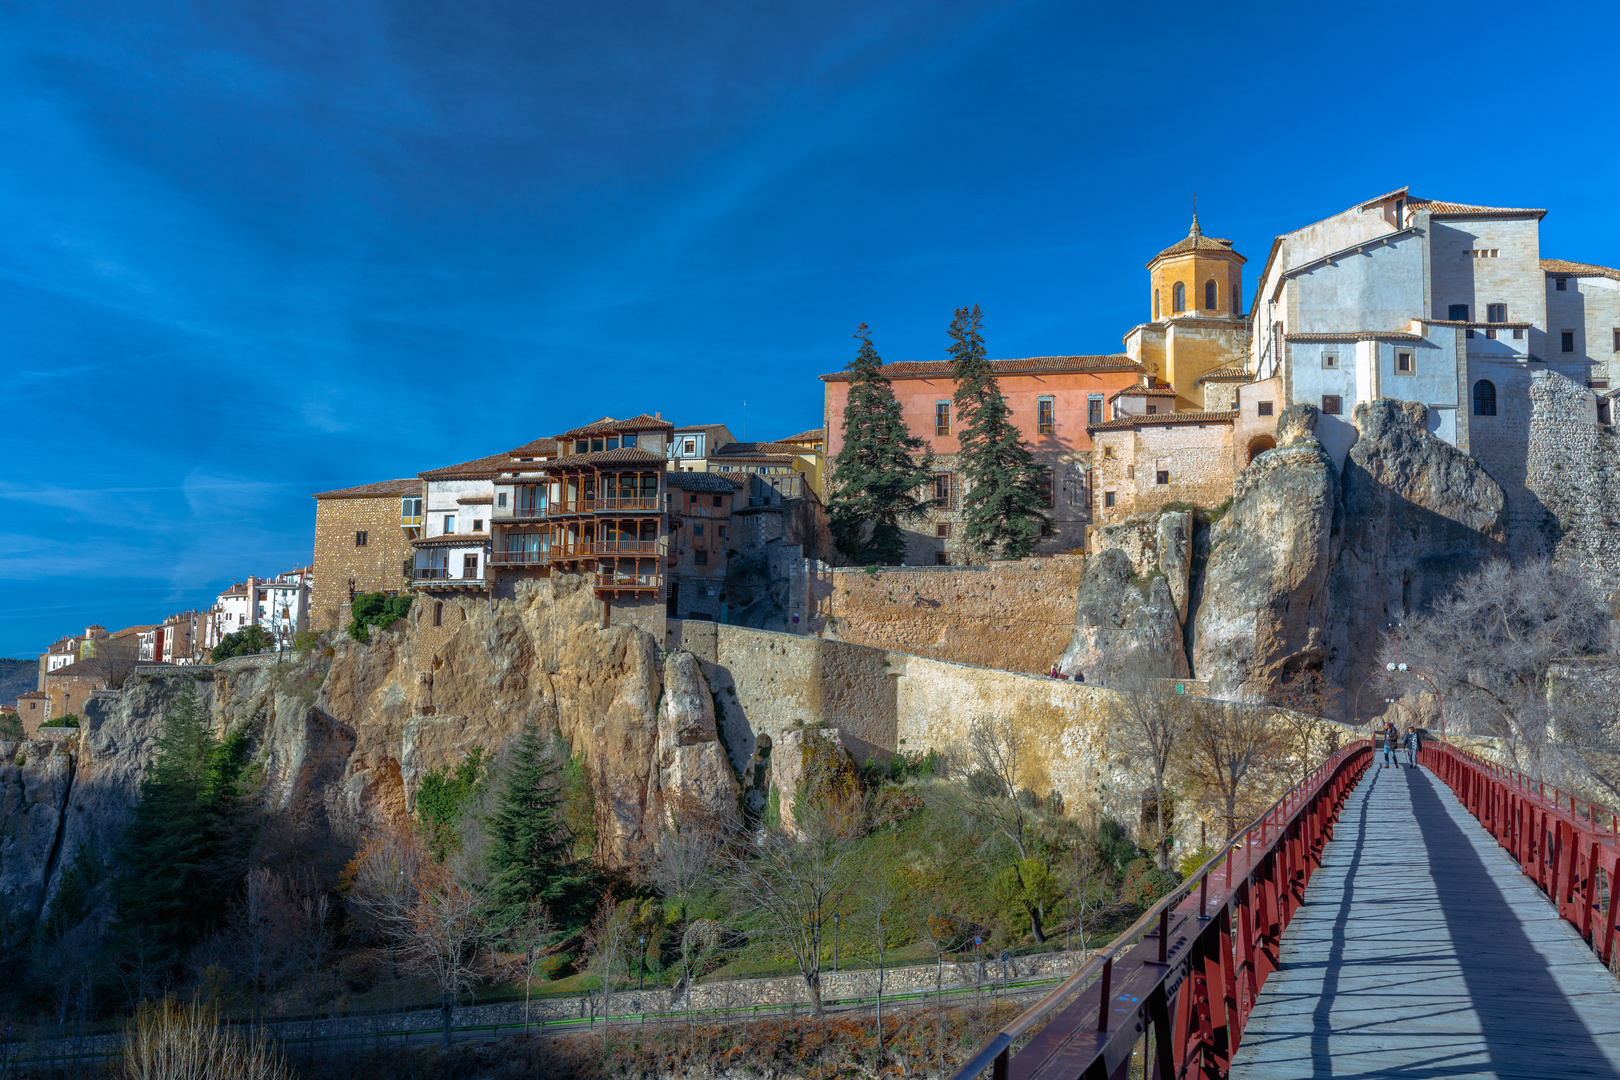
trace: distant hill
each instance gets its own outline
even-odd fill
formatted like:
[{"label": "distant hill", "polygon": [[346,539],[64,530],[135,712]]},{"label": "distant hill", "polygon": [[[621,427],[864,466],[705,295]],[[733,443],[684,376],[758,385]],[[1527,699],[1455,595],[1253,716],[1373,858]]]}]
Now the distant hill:
[{"label": "distant hill", "polygon": [[38,675],[38,659],[22,659],[0,658],[0,704],[14,704],[18,696],[37,689]]}]

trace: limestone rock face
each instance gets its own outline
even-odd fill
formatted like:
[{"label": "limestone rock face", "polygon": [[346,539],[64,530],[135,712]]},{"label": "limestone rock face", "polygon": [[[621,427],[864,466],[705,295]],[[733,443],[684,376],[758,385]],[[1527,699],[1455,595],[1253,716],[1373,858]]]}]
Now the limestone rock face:
[{"label": "limestone rock face", "polygon": [[5,832],[0,835],[0,915],[29,924],[42,914],[48,879],[54,874],[64,816],[70,809],[74,764],[72,757],[48,741],[0,742],[0,818],[5,824]]},{"label": "limestone rock face", "polygon": [[1313,433],[1317,409],[1297,404],[1278,417],[1278,446],[1258,456],[1235,481],[1232,507],[1210,530],[1208,563],[1194,593],[1193,675],[1209,681],[1212,696],[1252,702],[1263,699],[1274,682],[1287,680],[1293,671],[1320,667],[1326,658],[1327,583],[1337,551],[1338,479],[1331,459]]},{"label": "limestone rock face", "polygon": [[1089,559],[1078,591],[1073,639],[1058,665],[1064,674],[1084,673],[1089,681],[1107,684],[1122,677],[1175,677],[1188,675],[1181,623],[1170,583],[1161,572],[1145,579],[1135,574],[1131,557],[1117,547],[1103,551]]},{"label": "limestone rock face", "polygon": [[[667,814],[678,814],[682,800],[694,800],[712,811],[721,823],[732,828],[739,823],[738,804],[739,786],[725,749],[718,737],[713,695],[696,656],[687,652],[670,653],[664,663],[664,695],[658,723],[656,790]],[[670,807],[671,796],[671,792],[677,805]]]},{"label": "limestone rock face", "polygon": [[1459,579],[1506,550],[1506,505],[1503,491],[1476,460],[1426,431],[1427,408],[1419,403],[1382,399],[1356,405],[1352,418],[1360,436],[1347,455],[1342,474],[1343,538],[1331,585],[1333,612],[1330,635],[1331,675],[1342,686],[1359,677],[1375,662],[1382,635],[1450,590]]}]

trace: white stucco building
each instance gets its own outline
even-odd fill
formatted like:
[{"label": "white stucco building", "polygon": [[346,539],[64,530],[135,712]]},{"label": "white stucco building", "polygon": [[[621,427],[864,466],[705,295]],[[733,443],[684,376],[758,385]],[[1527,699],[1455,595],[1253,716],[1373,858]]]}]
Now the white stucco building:
[{"label": "white stucco building", "polygon": [[495,497],[495,482],[510,455],[502,453],[417,474],[424,483],[423,524],[420,536],[413,540],[412,588],[439,592],[448,590],[484,592],[490,587],[488,569]]},{"label": "white stucco building", "polygon": [[[1418,401],[1430,407],[1430,431],[1491,465],[1507,467],[1515,456],[1522,462],[1529,410],[1529,379],[1531,371],[1552,369],[1582,385],[1605,390],[1610,358],[1593,355],[1594,326],[1620,318],[1588,297],[1620,300],[1620,274],[1605,268],[1542,260],[1539,244],[1540,209],[1478,206],[1413,197],[1404,187],[1275,239],[1253,300],[1251,353],[1258,378],[1278,378],[1285,403],[1310,403],[1323,411],[1317,434],[1340,464],[1357,434],[1349,421],[1355,404],[1381,397]],[[1517,478],[1492,472],[1501,483]],[[1559,288],[1552,267],[1567,281]]]}]

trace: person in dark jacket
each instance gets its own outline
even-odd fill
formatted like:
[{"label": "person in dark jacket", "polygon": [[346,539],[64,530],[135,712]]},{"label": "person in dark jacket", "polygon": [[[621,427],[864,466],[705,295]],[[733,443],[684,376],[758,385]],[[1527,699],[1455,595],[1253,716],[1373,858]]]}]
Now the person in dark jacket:
[{"label": "person in dark jacket", "polygon": [[1392,763],[1400,737],[1398,731],[1391,721],[1387,721],[1383,733],[1384,767],[1389,767]]},{"label": "person in dark jacket", "polygon": [[1415,726],[1409,725],[1404,741],[1404,745],[1408,755],[1408,765],[1412,768],[1416,768],[1416,754],[1421,748],[1421,737]]}]

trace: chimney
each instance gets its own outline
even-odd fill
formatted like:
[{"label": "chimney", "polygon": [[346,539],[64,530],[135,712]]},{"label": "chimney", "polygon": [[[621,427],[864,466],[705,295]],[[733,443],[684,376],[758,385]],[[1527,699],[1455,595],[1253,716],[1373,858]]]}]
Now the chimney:
[{"label": "chimney", "polygon": [[661,411],[657,411],[654,415],[655,415],[655,419],[661,420]]}]

